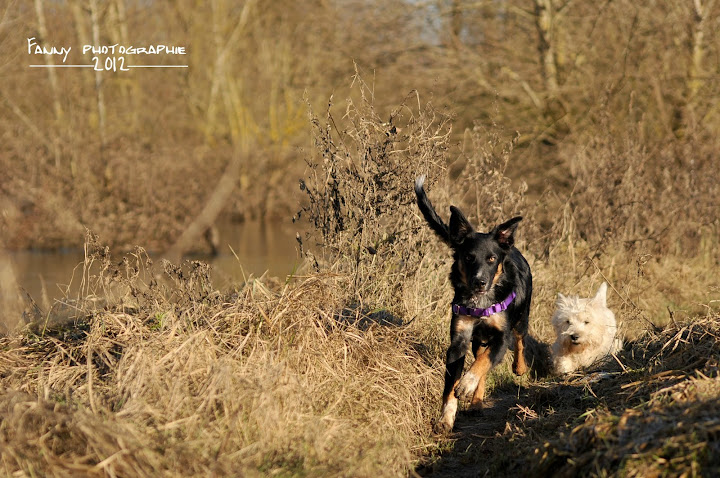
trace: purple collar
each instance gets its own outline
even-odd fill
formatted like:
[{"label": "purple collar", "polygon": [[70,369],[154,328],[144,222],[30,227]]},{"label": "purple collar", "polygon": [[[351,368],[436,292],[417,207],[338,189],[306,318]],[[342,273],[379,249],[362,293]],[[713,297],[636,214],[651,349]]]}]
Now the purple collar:
[{"label": "purple collar", "polygon": [[465,307],[457,304],[452,304],[452,312],[457,315],[477,317],[486,317],[506,310],[516,296],[516,294],[513,290],[506,299],[499,303],[494,304],[485,309]]}]

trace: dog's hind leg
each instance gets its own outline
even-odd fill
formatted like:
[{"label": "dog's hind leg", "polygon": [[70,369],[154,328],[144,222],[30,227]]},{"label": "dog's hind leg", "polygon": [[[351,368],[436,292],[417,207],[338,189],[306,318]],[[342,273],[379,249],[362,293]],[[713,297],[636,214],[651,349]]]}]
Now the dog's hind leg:
[{"label": "dog's hind leg", "polygon": [[513,331],[515,350],[513,363],[512,368],[513,372],[517,375],[520,376],[526,373],[528,369],[526,362],[525,355],[524,335],[516,331]]},{"label": "dog's hind leg", "polygon": [[513,313],[511,317],[514,351],[514,356],[512,368],[513,373],[519,376],[524,375],[529,369],[526,361],[525,352],[525,337],[528,335],[529,323],[530,302],[528,298],[521,306],[521,309]]}]

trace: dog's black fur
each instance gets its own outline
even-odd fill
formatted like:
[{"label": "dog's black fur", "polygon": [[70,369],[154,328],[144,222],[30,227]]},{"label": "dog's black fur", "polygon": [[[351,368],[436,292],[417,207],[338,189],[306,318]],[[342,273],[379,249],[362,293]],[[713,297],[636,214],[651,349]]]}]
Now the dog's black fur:
[{"label": "dog's black fur", "polygon": [[[419,177],[415,184],[418,206],[429,226],[453,251],[454,262],[449,276],[455,291],[453,303],[472,308],[485,308],[503,301],[514,291],[517,295],[506,311],[486,317],[478,318],[453,314],[450,333],[451,343],[447,353],[442,415],[436,426],[437,432],[447,432],[453,428],[458,399],[471,398],[471,406],[480,407],[484,397],[485,379],[489,370],[502,360],[513,338],[515,347],[513,371],[520,376],[527,370],[524,354],[524,341],[528,330],[530,305],[532,293],[532,278],[530,268],[524,257],[514,246],[514,233],[522,217],[515,217],[495,227],[488,233],[477,232],[458,208],[452,206],[449,225],[445,224],[435,211],[423,188],[425,177]],[[475,361],[461,381],[465,356],[471,344]]]}]

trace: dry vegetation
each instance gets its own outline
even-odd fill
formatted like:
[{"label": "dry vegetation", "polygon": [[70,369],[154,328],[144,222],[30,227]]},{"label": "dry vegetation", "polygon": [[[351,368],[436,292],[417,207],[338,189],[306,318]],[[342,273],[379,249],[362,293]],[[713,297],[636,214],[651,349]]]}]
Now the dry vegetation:
[{"label": "dry vegetation", "polygon": [[[199,262],[153,264],[141,248],[117,261],[93,234],[87,235],[79,296],[50,311],[25,310],[32,322],[20,333],[0,338],[0,458],[6,474],[67,476],[79,473],[116,476],[178,475],[403,476],[412,470],[457,473],[455,460],[461,460],[467,473],[527,466],[546,471],[641,474],[648,470],[711,470],[716,425],[692,395],[686,408],[665,399],[667,386],[700,387],[691,377],[703,378],[702,394],[713,404],[719,318],[715,315],[643,337],[624,351],[614,374],[595,383],[583,378],[515,381],[504,365],[490,379],[491,393],[498,401],[485,418],[463,419],[494,427],[483,446],[451,448],[452,443],[432,437],[429,426],[437,411],[450,291],[447,282],[448,254],[423,224],[412,201],[412,180],[417,171],[428,173],[430,193],[439,206],[453,199],[482,213],[482,228],[520,210],[533,217],[547,202],[532,203],[503,173],[512,161],[516,141],[504,142],[496,131],[472,130],[462,152],[449,148],[450,120],[412,94],[385,119],[379,117],[364,83],[356,77],[358,100],[348,100],[341,131],[330,109],[322,119],[312,115],[315,146],[302,188],[309,198],[299,217],[315,226],[302,243],[307,258],[305,270],[287,281],[251,280],[228,292],[213,288],[207,266]],[[533,265],[537,291],[532,312],[534,333],[547,340],[555,291],[586,290],[604,277],[615,289],[611,302],[628,333],[637,334],[664,311],[664,303],[649,304],[673,264],[649,256],[660,250],[668,261],[680,261],[670,247],[685,239],[680,228],[667,228],[668,241],[627,241],[625,227],[594,229],[581,221],[599,209],[596,187],[611,201],[624,190],[621,180],[610,187],[592,171],[547,234],[529,220],[520,245]],[[686,409],[703,424],[701,432],[672,435],[669,430]],[[636,435],[634,430],[650,420],[661,420],[657,436]],[[635,204],[630,203],[614,213],[633,217]],[[483,188],[458,188],[458,184],[484,184]],[[696,253],[718,254],[715,246]],[[708,274],[718,266],[707,262]]]},{"label": "dry vegetation", "polygon": [[[35,2],[9,2],[0,22],[1,111],[0,176],[0,306],[0,474],[23,476],[404,476],[415,471],[457,476],[529,469],[562,475],[636,476],[717,474],[720,317],[720,181],[716,167],[720,133],[716,2],[517,2],[242,2],[211,1],[211,9],[196,2]],[[425,226],[414,205],[412,183],[418,174],[427,174],[429,195],[441,213],[452,203],[461,206],[483,230],[515,214],[523,215],[518,246],[531,263],[535,286],[530,329],[549,341],[549,319],[557,292],[589,294],[602,279],[610,284],[609,302],[630,342],[610,372],[540,380],[516,379],[501,365],[490,379],[491,406],[481,418],[460,413],[459,432],[451,441],[431,436],[430,423],[438,411],[443,353],[447,340],[449,254]],[[241,157],[236,189],[224,212],[237,217],[294,216],[310,227],[300,246],[307,260],[299,272],[288,280],[251,279],[231,290],[216,290],[203,263],[152,263],[143,248],[166,249],[200,210],[232,158]],[[27,70],[24,39],[45,29],[56,44],[80,44],[98,26],[104,42],[186,43],[189,70],[96,77]],[[75,246],[85,238],[86,260],[74,277],[81,292],[44,311],[27,299],[22,316],[5,248]],[[110,256],[118,247],[134,252]]]},{"label": "dry vegetation", "polygon": [[[692,224],[692,234],[718,235],[713,215],[699,209],[716,179],[712,166],[720,131],[717,33],[720,4],[712,0],[649,3],[536,0],[489,2],[446,0],[423,2],[310,1],[234,2],[215,0],[206,5],[185,0],[161,2],[66,0],[19,0],[7,2],[0,12],[0,67],[2,71],[0,165],[0,206],[5,245],[9,248],[82,246],[83,225],[104,236],[113,248],[129,250],[138,242],[153,250],[165,250],[199,212],[234,154],[242,157],[235,193],[225,206],[225,213],[235,218],[286,218],[294,213],[299,196],[295,186],[304,168],[302,147],[309,147],[305,97],[317,111],[332,93],[345,99],[355,63],[372,86],[373,102],[384,117],[413,89],[455,118],[450,144],[467,144],[466,129],[495,123],[501,126],[504,139],[516,138],[518,160],[506,174],[515,181],[526,181],[533,201],[549,190],[564,203],[587,168],[605,164],[596,180],[621,180],[628,160],[635,166],[617,200],[636,200],[623,194],[636,178],[653,186],[634,213],[675,187],[687,195],[672,205],[656,204],[666,221],[675,211],[706,220]],[[27,55],[27,38],[35,37],[44,46],[73,46],[68,62],[90,63],[90,55],[80,51],[83,44],[185,45],[188,55],[160,61],[189,64],[188,70],[138,70],[120,73],[28,68],[28,64],[45,62],[43,56]],[[626,240],[643,240],[635,223]],[[653,240],[664,230],[652,216]],[[541,216],[542,224],[556,223],[554,214]],[[140,58],[135,63],[149,63],[159,58]]]},{"label": "dry vegetation", "polygon": [[2,340],[0,367],[2,386],[0,435],[3,474],[21,473],[48,476],[88,475],[133,476],[265,475],[272,474],[371,476],[383,471],[400,475],[415,454],[428,445],[423,430],[430,418],[424,405],[435,386],[436,374],[419,358],[407,328],[364,331],[342,324],[333,313],[341,305],[334,291],[343,290],[342,280],[331,275],[299,277],[292,286],[278,285],[273,289],[255,280],[236,292],[223,295],[212,289],[205,265],[194,263],[184,271],[166,263],[165,270],[174,285],[166,287],[142,281],[137,271],[149,265],[141,250],[118,269],[109,264],[106,250],[91,242],[88,261],[102,261],[102,272],[90,282],[93,287],[128,291],[116,305],[93,311],[85,310],[71,323],[37,323],[29,333]]}]

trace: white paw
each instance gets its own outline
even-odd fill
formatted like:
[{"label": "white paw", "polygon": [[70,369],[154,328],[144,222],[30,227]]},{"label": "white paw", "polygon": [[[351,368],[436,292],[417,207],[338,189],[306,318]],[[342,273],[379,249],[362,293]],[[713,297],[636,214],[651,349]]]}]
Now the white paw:
[{"label": "white paw", "polygon": [[455,388],[455,395],[458,399],[465,400],[470,399],[475,392],[478,386],[479,378],[472,372],[468,371],[462,378]]},{"label": "white paw", "polygon": [[574,365],[572,361],[565,358],[557,358],[554,363],[555,373],[559,375],[570,373],[574,371],[575,369]]},{"label": "white paw", "polygon": [[457,400],[453,399],[444,405],[441,415],[440,419],[435,423],[434,428],[435,433],[440,434],[446,434],[451,432],[453,427],[457,411]]}]

